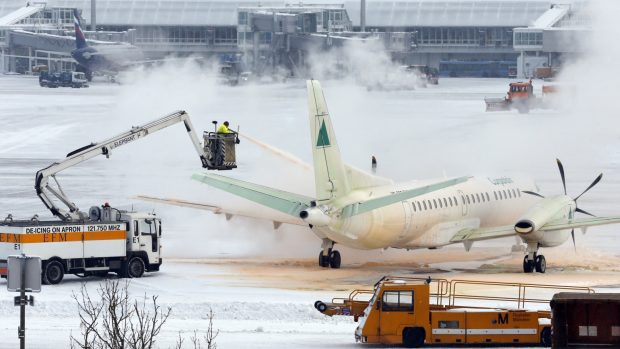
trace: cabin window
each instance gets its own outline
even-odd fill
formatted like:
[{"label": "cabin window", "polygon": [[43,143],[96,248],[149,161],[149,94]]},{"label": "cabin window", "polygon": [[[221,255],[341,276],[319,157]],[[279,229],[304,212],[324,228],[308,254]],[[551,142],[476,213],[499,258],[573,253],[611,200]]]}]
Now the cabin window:
[{"label": "cabin window", "polygon": [[465,202],[465,198],[462,194],[461,199],[462,197],[462,204],[465,205],[466,201]]},{"label": "cabin window", "polygon": [[515,190],[513,187],[512,191],[514,199],[515,197],[516,199],[517,195]]},{"label": "cabin window", "polygon": [[438,199],[439,205],[440,206],[438,207],[443,208],[443,206],[441,198]]},{"label": "cabin window", "polygon": [[416,207],[415,202],[412,202],[412,207],[414,212],[416,212]]},{"label": "cabin window", "polygon": [[486,198],[486,199],[489,203],[491,201],[489,196],[488,192],[485,192]]},{"label": "cabin window", "polygon": [[445,206],[447,209],[448,205],[446,198],[444,196],[443,200],[444,204],[444,208]]},{"label": "cabin window", "polygon": [[454,205],[457,206],[458,206],[458,202],[456,197],[452,198],[454,199]]},{"label": "cabin window", "polygon": [[517,188],[517,191],[518,197],[521,197],[521,192],[519,188]]},{"label": "cabin window", "polygon": [[425,201],[423,201],[424,210],[427,210],[427,206]]},{"label": "cabin window", "polygon": [[404,312],[413,312],[413,301],[414,291],[384,291],[382,299],[382,311],[393,312],[401,311]]},{"label": "cabin window", "polygon": [[458,320],[447,320],[449,321],[441,320],[443,321],[438,321],[438,328],[443,329],[458,329],[460,328]]},{"label": "cabin window", "polygon": [[450,198],[452,197],[448,198],[448,200],[451,208],[453,205],[452,198]]},{"label": "cabin window", "polygon": [[511,194],[510,189],[507,190],[508,194],[508,197],[511,198],[512,198],[512,192]]},{"label": "cabin window", "polygon": [[498,200],[498,196],[496,191],[493,191],[495,199],[496,200]]},{"label": "cabin window", "polygon": [[504,199],[508,199],[508,196],[506,190],[503,190],[503,197]]},{"label": "cabin window", "polygon": [[437,203],[435,199],[433,199],[434,207],[436,210],[438,206],[437,207]]},{"label": "cabin window", "polygon": [[421,211],[422,211],[421,205],[420,202],[416,202],[417,204],[418,210]]},{"label": "cabin window", "polygon": [[467,202],[467,204],[471,204],[469,195],[466,196]]},{"label": "cabin window", "polygon": [[477,192],[475,195],[476,195],[477,202],[480,203],[481,201],[480,196]]}]

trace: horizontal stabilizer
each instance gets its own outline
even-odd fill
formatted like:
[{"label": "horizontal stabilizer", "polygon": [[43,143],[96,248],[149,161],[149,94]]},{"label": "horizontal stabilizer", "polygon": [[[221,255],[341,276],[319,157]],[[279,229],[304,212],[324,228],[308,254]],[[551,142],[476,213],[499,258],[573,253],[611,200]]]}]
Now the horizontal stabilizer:
[{"label": "horizontal stabilizer", "polygon": [[254,212],[247,212],[227,209],[217,206],[199,202],[189,201],[181,199],[171,198],[161,198],[143,195],[133,197],[139,200],[152,202],[182,207],[186,207],[203,210],[210,211],[216,214],[225,214],[227,221],[232,217],[237,216],[272,221],[274,225],[274,229],[278,229],[281,225],[283,223],[294,225],[306,226],[308,225],[298,218],[272,217],[265,216]]},{"label": "horizontal stabilizer", "polygon": [[351,204],[344,207],[342,213],[342,217],[349,217],[367,212],[396,203],[411,199],[415,197],[439,190],[462,183],[467,181],[470,177],[461,177],[413,189],[395,193],[385,196],[358,203]]},{"label": "horizontal stabilizer", "polygon": [[276,210],[299,218],[299,213],[306,208],[311,206],[313,199],[302,195],[288,192],[227,177],[213,174],[193,174],[192,179],[196,180],[222,190]]}]

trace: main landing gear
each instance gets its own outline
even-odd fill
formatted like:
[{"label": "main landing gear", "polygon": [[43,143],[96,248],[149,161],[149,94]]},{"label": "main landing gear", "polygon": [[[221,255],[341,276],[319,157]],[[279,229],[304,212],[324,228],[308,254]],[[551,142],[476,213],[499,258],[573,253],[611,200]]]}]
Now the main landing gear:
[{"label": "main landing gear", "polygon": [[319,255],[319,266],[326,268],[329,267],[336,269],[340,268],[341,264],[341,256],[338,250],[333,250],[334,242],[328,239],[323,239],[322,250]]},{"label": "main landing gear", "polygon": [[524,257],[523,264],[523,271],[526,273],[531,273],[535,271],[541,273],[545,273],[546,269],[546,260],[544,256],[537,254],[538,249],[538,245],[533,246],[528,244],[527,250],[528,254]]}]

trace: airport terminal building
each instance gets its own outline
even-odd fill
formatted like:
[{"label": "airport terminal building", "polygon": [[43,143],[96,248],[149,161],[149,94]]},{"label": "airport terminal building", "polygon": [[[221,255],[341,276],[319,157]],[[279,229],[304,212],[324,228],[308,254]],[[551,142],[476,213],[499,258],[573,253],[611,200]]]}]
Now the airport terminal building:
[{"label": "airport terminal building", "polygon": [[547,0],[321,0],[319,4],[291,3],[283,1],[169,0],[158,1],[142,0],[53,0],[43,1],[5,0],[0,3],[0,71],[27,73],[36,65],[51,65],[59,69],[65,69],[74,64],[69,55],[73,47],[73,9],[80,11],[86,35],[96,43],[106,41],[124,42],[139,47],[147,58],[159,58],[170,55],[196,55],[231,60],[240,60],[255,71],[277,66],[295,70],[302,65],[309,50],[328,50],[354,40],[379,40],[394,60],[401,64],[425,64],[439,69],[443,76],[534,76],[537,67],[552,67],[560,64],[566,56],[578,52],[578,46],[567,47],[561,43],[583,33],[583,18],[578,15],[584,1],[570,1],[560,4]]}]

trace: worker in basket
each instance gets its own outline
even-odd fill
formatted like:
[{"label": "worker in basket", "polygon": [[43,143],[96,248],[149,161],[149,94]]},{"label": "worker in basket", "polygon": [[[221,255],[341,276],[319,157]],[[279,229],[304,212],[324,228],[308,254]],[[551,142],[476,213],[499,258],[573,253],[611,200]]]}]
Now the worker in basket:
[{"label": "worker in basket", "polygon": [[217,166],[236,167],[235,154],[235,144],[239,144],[240,142],[238,135],[238,133],[234,131],[229,128],[230,125],[228,121],[224,121],[217,129],[216,132],[218,136],[219,141],[217,143],[216,160],[215,162]]}]

